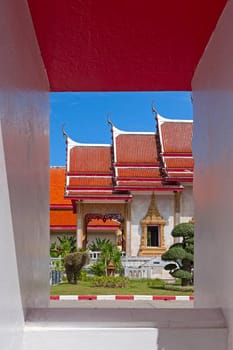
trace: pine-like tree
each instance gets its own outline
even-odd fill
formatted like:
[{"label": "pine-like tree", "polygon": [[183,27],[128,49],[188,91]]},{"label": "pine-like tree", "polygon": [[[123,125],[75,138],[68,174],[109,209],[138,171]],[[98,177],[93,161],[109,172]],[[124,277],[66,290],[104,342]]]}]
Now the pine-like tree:
[{"label": "pine-like tree", "polygon": [[181,241],[172,245],[162,256],[162,260],[172,262],[165,266],[165,270],[169,271],[172,276],[176,278],[180,278],[182,286],[185,286],[193,284],[194,270],[193,272],[194,264],[194,225],[190,223],[182,223],[177,225],[176,225],[172,231],[171,235],[177,238],[181,238]]}]

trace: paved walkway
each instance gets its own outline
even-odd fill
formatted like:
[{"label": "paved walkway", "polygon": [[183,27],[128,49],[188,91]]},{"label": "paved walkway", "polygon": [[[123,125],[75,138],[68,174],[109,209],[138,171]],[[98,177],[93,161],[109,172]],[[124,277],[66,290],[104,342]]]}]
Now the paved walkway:
[{"label": "paved walkway", "polygon": [[109,300],[90,300],[86,301],[60,300],[56,300],[54,301],[50,301],[50,307],[53,308],[81,308],[79,309],[86,308],[94,309],[101,308],[99,309],[106,308],[112,308],[119,309],[117,308],[144,309],[169,308],[193,308],[193,301],[173,300],[167,300],[163,301],[159,300],[150,301],[146,300],[140,300],[130,301],[126,300],[122,301],[118,300],[117,301]]}]

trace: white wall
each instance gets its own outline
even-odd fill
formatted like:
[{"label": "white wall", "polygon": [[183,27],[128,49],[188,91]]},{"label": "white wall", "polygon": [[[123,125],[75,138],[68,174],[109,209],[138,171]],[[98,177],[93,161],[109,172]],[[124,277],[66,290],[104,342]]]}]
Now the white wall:
[{"label": "white wall", "polygon": [[0,305],[0,329],[1,349],[20,349],[20,332],[23,326],[23,310],[26,314],[28,307],[47,305],[49,293],[48,264],[48,244],[49,240],[48,203],[49,186],[48,145],[49,101],[47,80],[35,37],[26,1],[2,0],[0,15],[1,30],[0,61],[0,164],[1,168],[0,175],[1,193],[0,202],[1,248],[0,260],[1,272]]},{"label": "white wall", "polygon": [[87,245],[88,245],[95,242],[97,238],[104,239],[106,239],[110,241],[114,244],[116,244],[116,241],[117,237],[115,232],[111,231],[88,231],[87,234]]},{"label": "white wall", "polygon": [[[131,239],[132,256],[137,256],[140,247],[142,231],[140,221],[144,218],[147,213],[151,200],[151,194],[145,194],[141,195],[136,193],[133,198],[132,204],[131,206],[132,210],[131,217],[131,233],[132,241]],[[156,204],[161,216],[166,220],[166,224],[164,229],[165,237],[165,243],[168,248],[173,243],[173,239],[171,235],[171,232],[173,228],[174,218],[174,199],[173,195],[159,195],[158,193],[155,197]]]},{"label": "white wall", "polygon": [[190,221],[194,215],[194,210],[193,191],[193,186],[191,185],[184,184],[184,190],[181,194],[180,203],[181,210],[180,221],[181,223]]},{"label": "white wall", "polygon": [[196,70],[193,81],[194,115],[194,133],[193,148],[195,163],[194,195],[195,201],[195,302],[197,307],[222,307],[230,328],[230,338],[229,349],[233,349],[232,335],[233,331],[233,275],[232,271],[233,261],[233,42],[232,38],[233,28],[232,16],[233,12],[233,1],[228,1],[224,11]]}]

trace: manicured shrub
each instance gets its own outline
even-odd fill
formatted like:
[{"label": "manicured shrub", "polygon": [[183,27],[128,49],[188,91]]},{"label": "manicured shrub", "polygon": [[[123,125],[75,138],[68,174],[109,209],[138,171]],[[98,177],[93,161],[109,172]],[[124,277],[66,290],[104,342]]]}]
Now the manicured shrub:
[{"label": "manicured shrub", "polygon": [[119,277],[111,276],[102,276],[100,277],[96,277],[92,279],[92,286],[95,287],[114,288],[127,288],[129,284],[129,279],[125,277],[117,276]]},{"label": "manicured shrub", "polygon": [[91,280],[91,277],[88,276],[87,271],[82,270],[79,272],[78,279],[79,281],[83,281],[86,282]]},{"label": "manicured shrub", "polygon": [[173,237],[178,237],[182,239],[182,242],[176,243],[171,246],[162,256],[162,260],[167,261],[171,262],[165,266],[165,270],[169,271],[173,277],[181,279],[182,286],[191,285],[193,284],[194,255],[194,225],[190,223],[182,223],[175,226],[171,233]]},{"label": "manicured shrub", "polygon": [[174,291],[185,292],[193,292],[194,290],[193,286],[182,286],[171,284],[165,284],[163,288],[163,289],[168,290]]},{"label": "manicured shrub", "polygon": [[157,278],[158,279],[152,279],[147,281],[147,285],[151,288],[163,288],[165,284],[166,283],[162,280]]},{"label": "manicured shrub", "polygon": [[89,263],[90,259],[89,253],[86,251],[87,252],[82,252],[70,253],[65,256],[64,261],[65,270],[68,282],[69,283],[73,283],[77,284],[77,282],[78,276],[83,266]]}]

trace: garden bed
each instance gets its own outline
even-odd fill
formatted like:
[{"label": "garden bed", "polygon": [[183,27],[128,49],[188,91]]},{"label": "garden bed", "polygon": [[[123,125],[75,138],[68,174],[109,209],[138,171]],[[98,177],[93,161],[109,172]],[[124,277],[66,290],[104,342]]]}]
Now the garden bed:
[{"label": "garden bed", "polygon": [[171,287],[169,290],[169,285],[160,284],[160,286],[158,282],[151,283],[151,280],[129,280],[127,287],[118,288],[104,287],[99,287],[93,286],[93,282],[91,278],[87,281],[78,281],[77,285],[72,284],[64,283],[51,287],[51,295],[113,295],[193,295],[193,290],[187,290],[176,288],[180,290],[171,290],[174,285],[170,285]]}]

